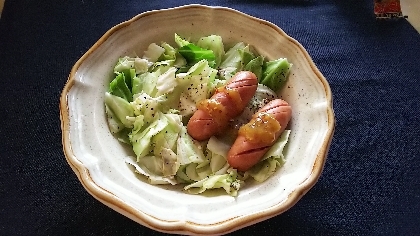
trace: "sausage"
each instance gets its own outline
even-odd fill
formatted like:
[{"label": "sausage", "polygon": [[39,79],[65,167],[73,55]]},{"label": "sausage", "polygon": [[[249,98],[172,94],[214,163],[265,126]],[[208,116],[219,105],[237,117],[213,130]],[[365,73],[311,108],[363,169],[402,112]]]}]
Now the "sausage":
[{"label": "sausage", "polygon": [[281,134],[285,129],[291,117],[292,110],[290,105],[285,101],[281,99],[275,99],[270,102],[259,110],[258,112],[254,114],[250,122],[242,126],[239,131],[236,139],[229,151],[227,156],[227,160],[230,166],[240,171],[246,171],[259,162],[264,155],[276,141]]},{"label": "sausage", "polygon": [[198,141],[202,141],[210,138],[211,136],[220,134],[228,125],[229,120],[230,120],[241,114],[244,109],[256,92],[258,80],[255,74],[249,71],[241,71],[236,73],[224,87],[218,88],[210,99],[206,99],[197,103],[197,110],[189,120],[187,126],[187,130],[190,136]]}]

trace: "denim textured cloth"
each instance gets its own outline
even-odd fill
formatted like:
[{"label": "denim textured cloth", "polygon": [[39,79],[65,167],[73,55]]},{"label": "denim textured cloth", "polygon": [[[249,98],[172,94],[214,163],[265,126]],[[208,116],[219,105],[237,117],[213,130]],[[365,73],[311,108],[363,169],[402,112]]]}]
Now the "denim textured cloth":
[{"label": "denim textured cloth", "polygon": [[73,65],[109,28],[144,11],[193,3],[231,7],[276,24],[305,47],[331,86],[336,118],[336,129],[324,170],[317,184],[293,207],[281,215],[232,233],[237,236],[247,233],[254,235],[420,235],[420,36],[406,20],[392,21],[378,21],[373,16],[373,0],[258,1],[254,0],[202,1],[197,2],[181,0],[155,1],[128,1],[94,0],[62,1],[6,0],[0,23],[0,138],[0,235],[162,235],[130,220],[102,204],[86,192],[67,163],[62,150],[58,103],[61,92]]}]

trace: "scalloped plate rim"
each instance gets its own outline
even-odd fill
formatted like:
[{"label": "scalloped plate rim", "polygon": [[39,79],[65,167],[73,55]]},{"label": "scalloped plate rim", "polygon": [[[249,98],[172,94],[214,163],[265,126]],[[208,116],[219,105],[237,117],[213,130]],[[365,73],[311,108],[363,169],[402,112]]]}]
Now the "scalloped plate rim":
[{"label": "scalloped plate rim", "polygon": [[[147,11],[139,14],[128,20],[118,24],[111,28],[79,59],[72,68],[71,72],[61,94],[59,104],[62,135],[63,152],[68,163],[77,176],[79,180],[88,193],[101,202],[114,210],[143,225],[161,232],[185,234],[225,234],[265,220],[280,214],[286,211],[299,201],[303,195],[313,187],[318,180],[322,172],[333,135],[335,127],[335,120],[332,105],[332,97],[330,88],[328,82],[320,72],[307,52],[300,43],[285,33],[282,29],[270,22],[244,13],[228,7],[218,6],[210,6],[198,4],[191,4],[181,6],[156,10]],[[209,10],[228,10],[265,24],[271,27],[297,46],[301,51],[314,72],[324,86],[327,102],[328,128],[327,137],[323,142],[321,149],[312,168],[312,172],[304,182],[290,194],[286,200],[269,209],[265,209],[262,213],[233,218],[216,224],[199,224],[187,221],[166,221],[144,213],[126,204],[112,193],[97,185],[90,176],[89,171],[83,164],[78,161],[72,150],[69,138],[69,113],[67,95],[74,84],[74,76],[80,66],[86,58],[115,32],[122,28],[127,26],[143,17],[158,12],[187,8],[199,8]]]}]

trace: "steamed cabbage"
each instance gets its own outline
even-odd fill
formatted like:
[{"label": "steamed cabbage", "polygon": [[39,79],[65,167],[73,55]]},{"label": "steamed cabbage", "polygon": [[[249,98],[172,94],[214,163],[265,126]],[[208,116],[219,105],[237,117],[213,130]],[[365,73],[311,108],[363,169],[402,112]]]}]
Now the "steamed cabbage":
[{"label": "steamed cabbage", "polygon": [[249,176],[259,182],[265,181],[283,165],[286,159],[283,152],[291,130],[286,130],[258,164],[245,173],[239,173],[228,164],[227,156],[231,143],[224,139],[212,137],[204,142],[195,141],[187,132],[185,124],[196,109],[197,102],[210,97],[218,87],[223,86],[237,71],[248,70],[256,74],[260,83],[256,93],[242,115],[235,119],[238,125],[247,121],[258,108],[277,97],[276,91],[282,86],[287,78],[291,65],[285,58],[269,61],[256,53],[251,46],[243,42],[239,42],[226,50],[221,36],[211,35],[199,38],[195,43],[176,34],[174,36],[175,47],[166,42],[151,43],[140,57],[126,56],[119,58],[114,68],[114,76],[105,95],[105,110],[110,131],[122,142],[129,144],[133,150],[134,157],[127,157],[126,163],[134,167],[135,172],[146,177],[151,184],[184,184],[184,190],[197,195],[211,189],[222,189],[232,196],[236,196]]}]

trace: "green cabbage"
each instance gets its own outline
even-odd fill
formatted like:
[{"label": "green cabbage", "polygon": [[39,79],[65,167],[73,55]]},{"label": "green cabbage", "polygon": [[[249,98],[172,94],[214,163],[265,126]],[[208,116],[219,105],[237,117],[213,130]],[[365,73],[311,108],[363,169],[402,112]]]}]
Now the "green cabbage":
[{"label": "green cabbage", "polygon": [[165,51],[165,48],[164,48],[160,46],[155,43],[151,43],[148,47],[146,51],[144,51],[144,53],[143,58],[148,60],[149,61],[154,62],[158,61],[158,60],[162,55]]},{"label": "green cabbage", "polygon": [[211,67],[215,67],[216,63],[215,60],[216,58],[213,51],[208,49],[204,49],[195,45],[195,44],[190,43],[190,44],[184,46],[179,49],[179,53],[186,59],[187,63],[188,64],[192,65],[202,60],[206,60],[209,64]]},{"label": "green cabbage", "polygon": [[[114,133],[116,133],[124,128],[119,125],[123,124],[125,126],[123,127],[131,128],[133,124],[131,123],[133,122],[126,118],[134,116],[134,110],[131,105],[128,101],[120,97],[110,94],[112,93],[106,92],[105,95],[105,103],[107,114],[108,119],[112,122],[108,124],[110,124]],[[114,127],[117,126],[119,127]]]},{"label": "green cabbage", "polygon": [[178,73],[176,77],[182,89],[179,93],[172,95],[174,96],[169,95],[171,100],[179,101],[178,109],[181,115],[186,116],[192,115],[196,110],[196,103],[207,98],[209,91],[208,87],[212,80],[213,82],[217,72],[217,71],[209,66],[207,60],[201,60],[193,66],[185,73]]},{"label": "green cabbage", "polygon": [[229,195],[233,196],[237,196],[238,191],[243,183],[244,182],[238,179],[237,170],[230,168],[226,174],[217,175],[213,175],[205,178],[201,180],[188,185],[183,188],[193,194],[198,194],[202,193],[207,190],[212,189],[223,188]]},{"label": "green cabbage", "polygon": [[[135,172],[147,177],[149,182],[150,183],[156,185],[166,184],[170,184],[175,185],[179,183],[175,178],[176,177],[172,176],[165,177],[161,175],[155,173],[150,170],[144,165],[138,162],[133,161],[131,157],[129,156],[125,158],[125,162],[130,165],[134,167],[135,167]],[[153,157],[149,158],[144,158],[144,160],[151,160],[151,162],[159,162],[159,160],[153,160]],[[156,166],[160,166],[158,165],[153,165]],[[150,164],[146,164],[149,165],[150,167]]]},{"label": "green cabbage", "polygon": [[205,161],[206,160],[201,143],[200,143],[192,138],[187,132],[186,126],[182,126],[180,131],[180,135],[177,141],[177,154],[179,158],[180,165],[187,165],[191,163],[201,163]]},{"label": "green cabbage", "polygon": [[269,87],[274,91],[278,91],[282,85],[286,82],[292,64],[290,64],[286,58],[279,58],[279,59],[271,61],[264,63],[262,76],[259,82]]},{"label": "green cabbage", "polygon": [[213,52],[214,56],[214,60],[215,64],[214,64],[213,68],[217,68],[220,64],[224,55],[225,54],[223,41],[221,36],[215,35],[209,35],[211,36],[202,37],[198,40],[197,45],[198,46],[202,48],[211,50]]},{"label": "green cabbage", "polygon": [[184,39],[177,34],[175,32],[175,42],[178,46],[180,48],[189,44],[191,43],[189,41]]},{"label": "green cabbage", "polygon": [[213,174],[214,173],[220,173],[219,171],[223,172],[223,170],[226,171],[228,166],[227,163],[227,154],[230,148],[230,146],[213,136],[209,140],[207,144],[207,150],[210,161],[210,168]]},{"label": "green cabbage", "polygon": [[117,72],[117,76],[111,81],[109,88],[109,93],[111,94],[122,98],[129,102],[133,101],[132,100],[132,95],[131,91],[126,82],[125,76],[124,73],[121,73]]},{"label": "green cabbage", "polygon": [[166,113],[167,111],[166,107],[163,106],[163,104],[166,100],[166,97],[163,95],[156,97],[152,97],[146,93],[142,92],[135,95],[135,99],[134,100],[131,104],[133,108],[134,113],[136,116],[140,115],[144,116],[144,121],[149,124],[150,123],[155,120],[159,118],[160,113]]},{"label": "green cabbage", "polygon": [[177,50],[169,44],[165,42],[162,42],[161,47],[164,48],[164,51],[160,57],[158,61],[173,60],[177,59],[176,58]]},{"label": "green cabbage", "polygon": [[125,81],[128,88],[131,89],[132,87],[132,80],[135,78],[136,74],[140,74],[148,71],[149,67],[154,63],[148,61],[147,59],[144,59],[136,57],[132,58],[127,56],[124,57],[119,59],[118,62],[114,68],[114,73],[118,75],[119,73],[123,73],[125,77]]},{"label": "green cabbage", "polygon": [[236,44],[226,52],[222,59],[221,63],[219,67],[222,68],[227,68],[232,67],[238,69],[241,65],[242,57],[244,52],[249,52],[249,47],[242,42],[240,42]]},{"label": "green cabbage", "polygon": [[262,76],[262,71],[264,62],[264,58],[261,56],[257,56],[259,57],[256,57],[251,60],[245,65],[244,70],[253,72],[257,77],[259,80]]},{"label": "green cabbage", "polygon": [[[143,157],[147,155],[148,155],[151,150],[152,137],[154,136],[164,129],[168,123],[167,119],[162,115],[160,115],[160,119],[156,119],[149,125],[144,129],[141,129],[134,133],[134,129],[129,135],[130,141],[132,144],[134,153],[135,153],[137,157],[137,161],[138,161]],[[156,114],[160,114],[162,113],[158,113]]]},{"label": "green cabbage", "polygon": [[174,67],[170,67],[166,72],[158,76],[156,83],[156,89],[158,90],[156,95],[159,96],[159,95],[166,94],[172,92],[177,85],[177,81],[175,75],[177,69]]}]

